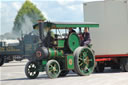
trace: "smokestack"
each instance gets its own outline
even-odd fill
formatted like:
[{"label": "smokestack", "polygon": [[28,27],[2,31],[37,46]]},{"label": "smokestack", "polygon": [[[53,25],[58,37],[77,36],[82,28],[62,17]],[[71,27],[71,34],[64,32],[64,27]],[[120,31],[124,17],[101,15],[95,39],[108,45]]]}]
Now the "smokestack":
[{"label": "smokestack", "polygon": [[45,36],[44,35],[44,22],[42,20],[38,20],[39,28],[39,33],[41,41],[43,41]]}]

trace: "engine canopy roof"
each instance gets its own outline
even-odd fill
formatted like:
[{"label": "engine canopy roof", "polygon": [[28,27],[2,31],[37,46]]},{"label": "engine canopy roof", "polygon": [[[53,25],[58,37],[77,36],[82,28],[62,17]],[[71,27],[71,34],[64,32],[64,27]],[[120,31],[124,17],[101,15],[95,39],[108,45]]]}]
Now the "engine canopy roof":
[{"label": "engine canopy roof", "polygon": [[96,28],[99,27],[99,24],[98,24],[91,22],[45,22],[50,25],[47,25],[51,27],[51,29],[69,29],[71,27],[75,28],[78,27],[87,27],[91,28],[89,27],[94,28],[92,27]]}]

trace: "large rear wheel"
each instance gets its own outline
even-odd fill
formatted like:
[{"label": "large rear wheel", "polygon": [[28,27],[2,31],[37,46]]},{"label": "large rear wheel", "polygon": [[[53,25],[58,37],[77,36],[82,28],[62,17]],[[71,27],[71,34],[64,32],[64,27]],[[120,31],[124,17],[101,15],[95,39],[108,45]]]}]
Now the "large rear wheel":
[{"label": "large rear wheel", "polygon": [[79,47],[73,52],[75,52],[74,55],[75,56],[74,63],[75,67],[74,65],[75,69],[74,69],[77,74],[81,76],[83,76],[88,75],[92,73],[94,69],[94,61],[95,61],[93,52],[92,51],[92,50],[87,47]]},{"label": "large rear wheel", "polygon": [[25,68],[25,72],[26,76],[30,79],[35,79],[38,75],[39,74],[38,67],[37,63],[33,61],[29,61],[26,65]]}]

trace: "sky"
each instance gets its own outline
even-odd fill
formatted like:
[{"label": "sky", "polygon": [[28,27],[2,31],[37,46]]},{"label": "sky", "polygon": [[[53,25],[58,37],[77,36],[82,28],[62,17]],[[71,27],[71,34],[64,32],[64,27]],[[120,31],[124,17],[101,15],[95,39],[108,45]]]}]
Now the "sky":
[{"label": "sky", "polygon": [[[29,0],[32,2],[36,5],[37,9],[38,7],[42,13],[47,19],[49,21],[59,21],[76,22],[80,22],[84,21],[83,18],[83,4],[84,2],[99,1],[104,1],[102,0]],[[0,35],[8,32],[11,32],[13,27],[14,20],[17,14],[17,13],[21,7],[22,5],[25,1],[26,0],[0,0]]]}]

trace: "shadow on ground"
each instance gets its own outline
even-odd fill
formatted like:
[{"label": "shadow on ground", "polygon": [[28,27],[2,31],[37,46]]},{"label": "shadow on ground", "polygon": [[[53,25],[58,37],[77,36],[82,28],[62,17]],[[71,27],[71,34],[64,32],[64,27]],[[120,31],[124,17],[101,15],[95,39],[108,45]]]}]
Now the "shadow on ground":
[{"label": "shadow on ground", "polygon": [[104,72],[99,73],[95,73],[93,74],[98,74],[111,73],[123,73],[121,69],[105,69]]},{"label": "shadow on ground", "polygon": [[[17,81],[22,80],[32,80],[34,79],[29,79],[26,77],[22,78],[18,78],[8,79],[4,79],[0,81],[14,81],[19,80]],[[46,74],[44,74],[40,76],[35,79],[43,79],[41,78],[47,79],[48,78]]]},{"label": "shadow on ground", "polygon": [[25,66],[25,64],[20,64],[22,65],[5,65],[0,68],[8,67],[12,67],[21,66]]},{"label": "shadow on ground", "polygon": [[[119,69],[104,69],[106,70],[102,73],[93,73],[94,75],[97,74],[102,74],[115,73],[119,73],[123,72]],[[28,79],[27,77],[25,78],[20,78],[8,79],[0,80],[3,81],[14,81],[19,80],[17,81],[22,80],[34,80],[32,79]],[[73,77],[81,77],[79,76],[75,73],[71,71],[70,71],[68,75],[64,77],[58,77],[60,78]],[[51,78],[47,78],[49,77],[45,74],[40,74],[36,79],[36,80],[43,79],[49,79]]]}]

